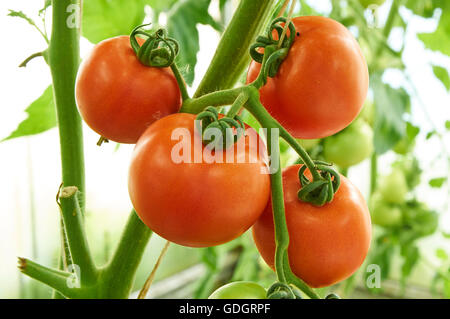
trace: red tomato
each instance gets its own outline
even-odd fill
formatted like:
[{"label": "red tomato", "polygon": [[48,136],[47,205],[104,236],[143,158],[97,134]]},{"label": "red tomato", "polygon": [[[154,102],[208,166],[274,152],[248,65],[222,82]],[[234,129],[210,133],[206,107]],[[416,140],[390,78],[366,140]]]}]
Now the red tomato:
[{"label": "red tomato", "polygon": [[[130,44],[129,36],[120,36],[105,40],[97,44],[89,55],[82,63],[79,70],[76,83],[76,100],[81,115],[87,124],[96,132],[107,139],[121,143],[135,143],[148,126],[155,121],[167,115],[177,112],[181,106],[180,91],[175,78],[170,68],[145,67],[137,58]],[[141,44],[145,40],[137,39]]]},{"label": "red tomato", "polygon": [[[267,154],[256,150],[254,143],[250,143],[248,135],[252,129],[247,128],[245,138],[241,137],[235,145],[223,151],[214,151],[215,155],[224,159],[224,163],[193,162],[195,152],[205,152],[205,147],[201,142],[199,134],[194,128],[195,115],[178,113],[166,117],[154,123],[146,130],[137,143],[132,158],[129,173],[129,194],[135,210],[144,223],[159,235],[168,240],[184,246],[199,247],[213,246],[227,242],[239,236],[254,224],[263,211],[270,195],[270,181],[266,164]],[[172,153],[190,156],[191,162],[174,162]],[[172,137],[175,129],[183,130],[190,136],[182,138]],[[191,150],[180,150],[177,146],[184,139]],[[233,163],[225,162],[226,157],[230,151]],[[262,140],[258,137],[260,150],[266,150]]]},{"label": "red tomato", "polygon": [[[323,287],[331,285],[345,279],[355,272],[363,262],[369,249],[371,237],[371,224],[369,211],[363,197],[357,188],[345,177],[341,176],[341,184],[332,202],[321,207],[317,207],[299,200],[296,194],[301,187],[298,176],[298,171],[301,165],[295,165],[286,168],[283,172],[283,183],[286,219],[290,238],[288,252],[291,270],[300,278],[313,287]],[[270,267],[274,268],[274,262],[275,246],[272,207],[270,200],[264,212],[253,227],[253,234],[256,245],[263,258]]]},{"label": "red tomato", "polygon": [[[368,87],[368,67],[357,42],[349,31],[341,24],[331,19],[318,16],[305,16],[292,19],[297,32],[294,43],[291,47],[288,55],[281,65],[276,76],[268,79],[267,84],[260,89],[260,96],[261,102],[270,113],[296,138],[308,139],[321,138],[334,134],[350,124],[360,111],[366,98]],[[247,77],[247,83],[254,81],[259,73],[261,65],[253,61],[250,66]]]}]

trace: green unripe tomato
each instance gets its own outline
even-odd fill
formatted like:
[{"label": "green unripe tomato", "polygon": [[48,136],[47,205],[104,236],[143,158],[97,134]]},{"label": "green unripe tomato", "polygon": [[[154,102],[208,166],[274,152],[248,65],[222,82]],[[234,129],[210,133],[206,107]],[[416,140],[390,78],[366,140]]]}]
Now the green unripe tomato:
[{"label": "green unripe tomato", "polygon": [[220,287],[211,294],[207,299],[266,299],[266,291],[263,287],[256,283],[247,281],[236,281],[238,282],[233,282]]},{"label": "green unripe tomato", "polygon": [[400,170],[396,169],[398,170],[393,170],[390,174],[383,178],[379,186],[379,190],[385,200],[390,203],[400,204],[403,203],[408,192],[408,187],[404,173]]},{"label": "green unripe tomato", "polygon": [[420,175],[422,171],[416,158],[414,157],[404,157],[400,160],[396,161],[393,165],[394,168],[399,169],[402,171],[406,179],[407,184],[409,189],[413,189],[414,188],[418,185],[420,184]]},{"label": "green unripe tomato", "polygon": [[320,139],[297,139],[297,141],[304,149],[308,151],[312,149],[320,143]]},{"label": "green unripe tomato", "polygon": [[369,100],[366,100],[361,111],[358,116],[356,120],[361,119],[368,123],[371,127],[373,127],[375,116],[375,106],[373,102]]},{"label": "green unripe tomato", "polygon": [[386,0],[359,0],[360,4],[365,8],[367,8],[371,5],[378,5],[378,6],[382,5],[385,1]]},{"label": "green unripe tomato", "polygon": [[343,168],[346,168],[359,163],[370,156],[372,153],[374,148],[373,143],[373,132],[370,126],[364,121],[358,120],[354,122],[347,128],[343,131],[335,135],[329,137],[325,139],[324,144],[323,154],[326,161],[333,163]]},{"label": "green unripe tomato", "polygon": [[402,210],[397,206],[388,203],[384,200],[383,196],[379,193],[373,193],[370,203],[370,211],[372,219],[372,223],[384,227],[392,227],[400,225],[402,222]]}]

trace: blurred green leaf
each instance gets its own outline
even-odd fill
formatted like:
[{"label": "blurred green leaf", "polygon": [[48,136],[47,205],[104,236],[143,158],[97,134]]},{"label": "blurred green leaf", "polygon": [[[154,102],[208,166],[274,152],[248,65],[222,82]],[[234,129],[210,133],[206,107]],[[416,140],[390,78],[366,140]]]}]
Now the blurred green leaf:
[{"label": "blurred green leaf", "polygon": [[143,23],[145,15],[144,8],[146,3],[142,0],[131,1],[127,0],[84,0],[83,4],[82,35],[88,39],[91,43],[97,43],[105,39],[121,35],[127,35],[131,32],[133,28]]},{"label": "blurred green leaf", "polygon": [[403,88],[395,89],[382,82],[380,75],[376,74],[371,77],[370,81],[374,94],[375,112],[374,135],[374,143],[376,153],[383,154],[394,146],[405,134],[405,123],[402,117],[409,105],[409,96]]},{"label": "blurred green leaf", "polygon": [[434,178],[429,181],[429,185],[434,188],[438,188],[442,187],[442,185],[446,182],[447,178],[445,177],[440,177],[438,178]]},{"label": "blurred green leaf", "polygon": [[414,267],[417,263],[419,259],[420,254],[419,253],[419,249],[415,246],[410,245],[406,245],[401,247],[401,255],[404,259],[401,269],[402,274],[402,278],[403,280],[407,278],[411,273]]},{"label": "blurred green leaf", "polygon": [[218,255],[216,250],[215,247],[206,247],[208,248],[204,248],[202,254],[201,258],[203,263],[210,269],[214,271],[217,269],[218,259]]},{"label": "blurred green leaf", "polygon": [[222,27],[209,15],[208,10],[210,4],[210,0],[181,0],[176,3],[168,13],[167,22],[167,28],[169,36],[175,38],[180,45],[180,51],[176,59],[177,64],[180,68],[188,85],[192,84],[195,76],[194,71],[197,60],[197,54],[199,50],[199,34],[197,28],[197,24],[211,25],[216,30],[221,31]]},{"label": "blurred green leaf", "polygon": [[161,12],[166,11],[172,7],[178,0],[143,0],[144,2],[145,3],[149,5],[153,10],[157,12]]},{"label": "blurred green leaf", "polygon": [[450,5],[447,0],[447,7],[443,8],[439,23],[435,31],[431,33],[421,33],[417,35],[420,40],[425,44],[425,47],[434,51],[439,51],[444,54],[450,55],[450,36],[449,38],[450,30]]},{"label": "blurred green leaf", "polygon": [[444,249],[440,248],[437,248],[435,252],[437,257],[442,260],[444,261],[448,259],[448,255],[446,251]]},{"label": "blurred green leaf", "polygon": [[428,18],[432,17],[436,6],[433,2],[433,0],[407,0],[405,4],[403,4],[415,14],[423,17]]},{"label": "blurred green leaf", "polygon": [[433,65],[432,68],[433,68],[433,72],[438,79],[440,80],[447,90],[450,90],[450,77],[448,71],[448,70],[443,67],[435,65]]},{"label": "blurred green leaf", "polygon": [[28,107],[25,111],[28,113],[28,117],[23,121],[19,124],[15,131],[10,134],[9,136],[2,140],[3,141],[19,137],[38,134],[48,130],[56,126],[57,123],[56,118],[55,105],[54,107],[52,86],[49,86],[40,97],[33,102]]},{"label": "blurred green leaf", "polygon": [[447,130],[450,130],[450,120],[448,120],[445,122],[445,126]]},{"label": "blurred green leaf", "polygon": [[433,130],[433,131],[428,132],[426,136],[426,140],[430,139],[430,138],[436,134],[437,132]]}]

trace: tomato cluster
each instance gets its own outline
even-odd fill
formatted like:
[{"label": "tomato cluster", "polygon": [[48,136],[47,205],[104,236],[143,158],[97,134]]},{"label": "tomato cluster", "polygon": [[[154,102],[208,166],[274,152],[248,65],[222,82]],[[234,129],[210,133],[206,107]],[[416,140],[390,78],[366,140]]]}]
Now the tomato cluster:
[{"label": "tomato cluster", "polygon": [[[255,243],[265,261],[274,268],[275,239],[266,148],[259,136],[257,146],[249,142],[249,133],[257,135],[249,125],[231,147],[211,151],[202,141],[202,135],[195,124],[196,116],[178,112],[181,105],[180,90],[173,72],[168,68],[151,67],[141,63],[130,44],[130,37],[122,36],[100,42],[84,61],[79,72],[76,85],[76,97],[80,113],[87,124],[104,138],[123,143],[136,143],[129,170],[129,194],[134,207],[141,220],[155,232],[171,242],[192,247],[207,247],[221,244],[234,239],[252,227]],[[347,167],[367,157],[371,152],[372,131],[365,120],[359,119],[350,125],[360,112],[368,90],[368,72],[366,62],[356,41],[348,30],[336,21],[322,17],[299,17],[292,20],[296,30],[295,40],[275,76],[269,78],[259,91],[262,105],[296,138],[316,139],[301,142],[309,149],[323,138],[349,127],[324,141],[325,156],[343,167]],[[341,184],[332,201],[321,207],[299,200],[297,193],[302,188],[298,176],[300,165],[286,167],[283,173],[283,181],[285,212],[290,237],[289,260],[293,272],[314,288],[331,285],[350,276],[362,263],[368,251],[371,235],[370,215],[362,195],[345,177],[341,177]],[[215,292],[210,298],[254,297],[264,298],[265,289],[252,283],[234,283]],[[248,82],[252,82],[259,74],[261,66],[253,61],[248,72]],[[196,160],[196,155],[209,153],[223,161]],[[348,156],[356,148],[359,153]],[[343,147],[347,156],[342,156]]]}]

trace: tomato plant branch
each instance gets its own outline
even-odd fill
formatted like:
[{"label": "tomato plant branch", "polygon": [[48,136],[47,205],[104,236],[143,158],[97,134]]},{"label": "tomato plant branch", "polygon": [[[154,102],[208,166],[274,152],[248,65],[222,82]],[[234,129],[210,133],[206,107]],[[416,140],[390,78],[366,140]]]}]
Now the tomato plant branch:
[{"label": "tomato plant branch", "polygon": [[234,118],[234,116],[238,114],[241,109],[247,101],[249,97],[248,96],[245,92],[241,92],[233,103],[230,109],[227,113],[227,117]]},{"label": "tomato plant branch", "polygon": [[69,297],[76,298],[80,293],[80,288],[70,288],[67,283],[73,275],[69,273],[49,268],[46,267],[27,259],[23,258],[19,258],[19,268],[22,273],[49,286],[63,294],[64,296]]},{"label": "tomato plant branch", "polygon": [[[266,22],[275,0],[241,0],[233,16],[220,41],[214,56],[205,75],[202,80],[197,89],[194,97],[198,97],[211,92],[231,88],[239,78],[243,71],[250,61],[248,53],[250,46]],[[189,113],[198,113],[202,109],[196,109]]]},{"label": "tomato plant branch", "polygon": [[266,129],[268,154],[271,162],[271,166],[274,166],[274,171],[270,171],[271,189],[271,195],[273,214],[275,233],[276,248],[275,253],[275,268],[277,275],[279,281],[293,284],[300,289],[311,298],[319,298],[319,296],[304,282],[293,274],[290,268],[288,254],[289,240],[289,236],[285,214],[282,174],[281,166],[279,166],[280,160],[279,138],[278,133],[282,126],[275,120],[271,116],[264,108],[259,101],[259,93],[256,88],[251,86],[246,88],[249,95],[249,101],[245,104],[246,108],[260,123],[262,127]]},{"label": "tomato plant branch", "polygon": [[63,218],[64,225],[70,225],[70,227],[65,226],[67,239],[72,260],[75,265],[79,266],[80,272],[80,282],[84,285],[90,285],[95,283],[97,279],[98,273],[95,265],[88,245],[87,238],[84,227],[83,218],[78,200],[78,195],[79,193],[77,187],[69,186],[61,189],[59,196],[60,206]]},{"label": "tomato plant branch", "polygon": [[81,119],[76,106],[74,87],[77,72],[80,60],[79,51],[79,25],[69,25],[68,23],[73,13],[66,10],[70,4],[80,8],[80,0],[60,1],[52,0],[52,28],[51,39],[49,49],[49,64],[53,80],[53,86],[55,103],[56,107],[61,148],[62,178],[64,185],[69,186],[76,186],[79,191],[80,205],[82,213],[84,213],[85,195],[85,183],[84,162],[83,139]]}]

